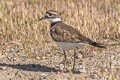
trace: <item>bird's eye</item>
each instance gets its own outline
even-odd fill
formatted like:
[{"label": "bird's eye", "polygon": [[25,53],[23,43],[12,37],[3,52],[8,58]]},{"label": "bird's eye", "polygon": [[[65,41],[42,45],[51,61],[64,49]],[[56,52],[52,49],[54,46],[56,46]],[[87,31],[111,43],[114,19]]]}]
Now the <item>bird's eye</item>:
[{"label": "bird's eye", "polygon": [[51,12],[50,14],[49,12],[49,16],[52,16]]}]

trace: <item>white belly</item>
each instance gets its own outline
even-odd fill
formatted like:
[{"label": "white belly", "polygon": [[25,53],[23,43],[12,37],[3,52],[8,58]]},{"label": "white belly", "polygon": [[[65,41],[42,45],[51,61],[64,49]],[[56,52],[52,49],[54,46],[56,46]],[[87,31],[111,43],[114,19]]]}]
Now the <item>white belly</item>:
[{"label": "white belly", "polygon": [[57,42],[55,43],[63,49],[68,50],[72,49],[71,50],[79,49],[83,47],[84,45],[88,45],[87,44],[81,43],[76,43],[64,42]]}]

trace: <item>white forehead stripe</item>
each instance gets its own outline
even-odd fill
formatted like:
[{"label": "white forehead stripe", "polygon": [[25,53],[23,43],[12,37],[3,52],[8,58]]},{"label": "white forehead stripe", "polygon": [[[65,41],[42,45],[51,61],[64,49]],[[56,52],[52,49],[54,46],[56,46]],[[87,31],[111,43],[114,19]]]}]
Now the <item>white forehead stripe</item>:
[{"label": "white forehead stripe", "polygon": [[52,14],[58,14],[55,12],[49,12]]}]

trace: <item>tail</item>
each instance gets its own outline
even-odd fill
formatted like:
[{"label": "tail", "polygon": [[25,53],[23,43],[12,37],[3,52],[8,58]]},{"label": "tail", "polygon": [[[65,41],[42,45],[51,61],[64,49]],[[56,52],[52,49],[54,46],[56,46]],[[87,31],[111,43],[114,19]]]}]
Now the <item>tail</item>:
[{"label": "tail", "polygon": [[88,44],[90,44],[90,45],[101,48],[107,48],[105,46],[100,43],[93,42]]}]

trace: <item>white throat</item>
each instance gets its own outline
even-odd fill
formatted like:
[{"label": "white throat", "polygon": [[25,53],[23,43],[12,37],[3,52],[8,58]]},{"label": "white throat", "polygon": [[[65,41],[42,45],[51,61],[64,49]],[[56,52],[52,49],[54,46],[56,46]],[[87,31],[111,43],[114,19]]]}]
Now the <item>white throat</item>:
[{"label": "white throat", "polygon": [[54,18],[52,19],[48,19],[51,23],[58,22],[62,20],[59,18]]}]

